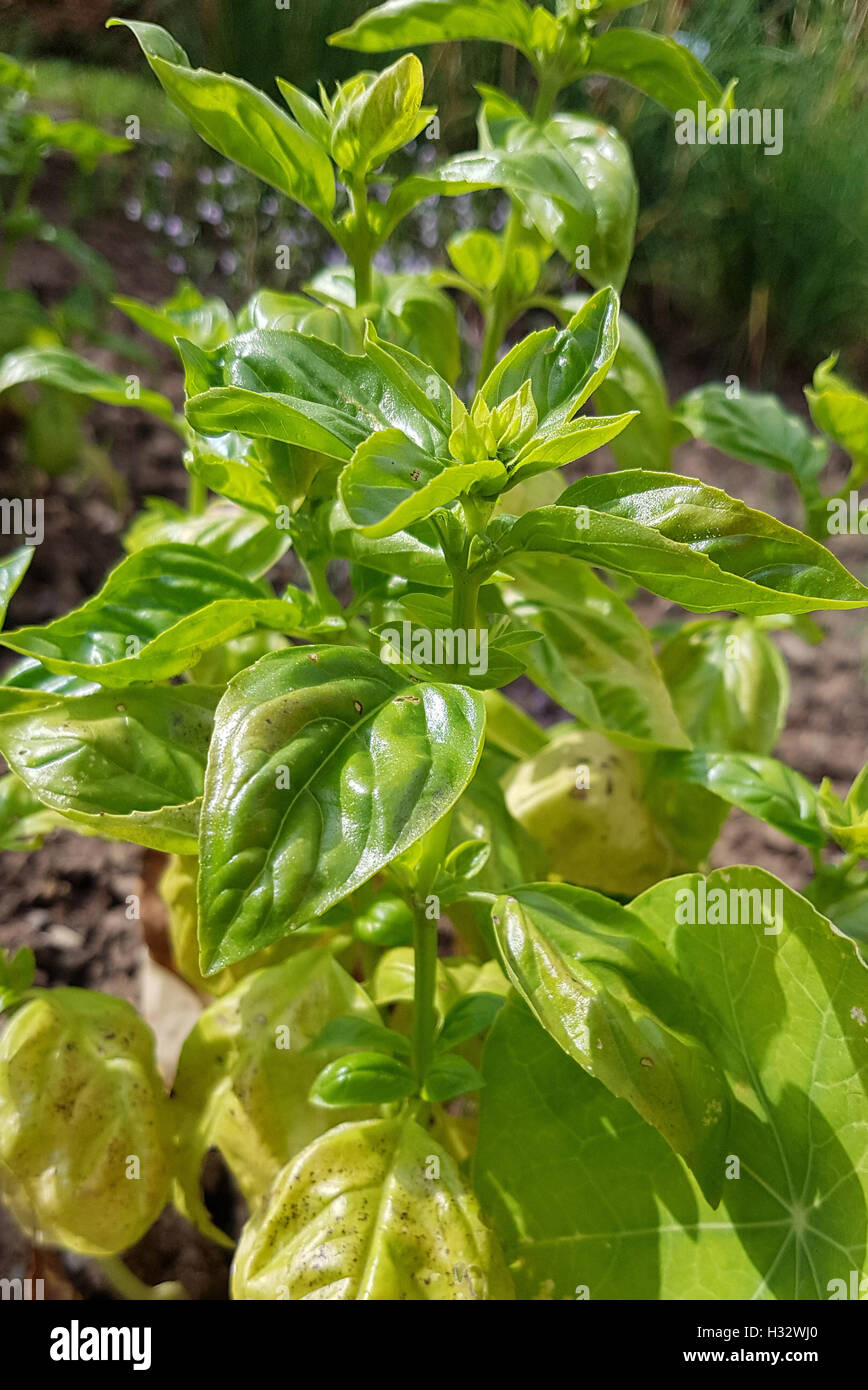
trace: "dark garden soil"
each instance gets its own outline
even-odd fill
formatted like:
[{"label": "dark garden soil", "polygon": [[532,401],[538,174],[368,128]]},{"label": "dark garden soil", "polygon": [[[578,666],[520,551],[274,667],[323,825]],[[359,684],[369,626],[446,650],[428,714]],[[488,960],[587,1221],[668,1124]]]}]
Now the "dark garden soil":
[{"label": "dark garden soil", "polygon": [[[127,900],[141,891],[144,850],[57,831],[38,852],[0,854],[0,947],[32,947],[40,985],[66,984],[103,990],[139,1003],[143,954],[141,921],[127,919]],[[177,436],[134,410],[99,406],[88,419],[93,438],[108,452],[126,491],[120,513],[103,480],[40,477],[38,495],[45,496],[45,539],[10,610],[9,625],[42,622],[76,606],[92,593],[121,554],[120,536],[130,516],[148,494],[183,502],[185,482]],[[868,624],[861,612],[818,615],[827,640],[814,647],[788,633],[776,637],[790,664],[792,697],[787,725],[776,752],[816,784],[826,775],[841,793],[865,761],[868,744]],[[170,1208],[127,1260],[145,1282],[179,1279],[194,1298],[225,1298],[228,1258]],[[6,1277],[43,1277],[48,1298],[111,1297],[110,1286],[93,1260],[35,1252],[0,1208],[0,1273]],[[679,471],[696,475],[790,522],[798,521],[793,496],[786,479],[732,462],[703,445],[683,445],[676,458]],[[102,221],[82,228],[85,239],[111,261],[119,290],[155,302],[172,291],[172,276],[150,256],[142,227]],[[810,877],[810,855],[761,823],[732,812],[714,853],[714,864],[751,863],[764,866],[797,888]],[[40,246],[19,257],[14,268],[18,284],[29,283],[48,304],[69,289],[69,269],[50,247]],[[25,481],[8,418],[0,414],[0,495],[32,496],[34,480]],[[157,348],[153,367],[140,369],[143,382],[181,401],[182,379],[171,355]],[[206,1173],[206,1192],[216,1211],[238,1223],[237,1203],[217,1162]],[[864,580],[868,580],[868,549],[865,538],[847,537],[832,542],[836,555]],[[514,693],[545,723],[564,715],[541,692],[519,684]],[[673,397],[710,374],[670,361],[670,389]],[[644,622],[652,624],[679,611],[664,601],[647,595],[637,605]],[[800,408],[800,381],[783,393],[793,408]],[[94,359],[117,370],[109,353],[94,353]],[[118,314],[117,331],[137,334]]]}]

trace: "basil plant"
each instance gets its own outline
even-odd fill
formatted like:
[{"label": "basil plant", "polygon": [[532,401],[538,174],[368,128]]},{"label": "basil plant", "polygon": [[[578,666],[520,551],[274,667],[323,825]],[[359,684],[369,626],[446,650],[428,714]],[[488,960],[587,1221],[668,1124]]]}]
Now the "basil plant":
[{"label": "basil plant", "polygon": [[[238,315],[187,288],[160,309],[124,300],[130,316],[176,346],[185,366],[184,462],[195,484],[188,511],[156,502],[131,525],[124,558],[94,597],[68,615],[2,635],[17,659],[0,685],[0,844],[29,848],[58,826],[158,850],[174,966],[202,1003],[167,1096],[147,1028],[125,1003],[81,990],[37,990],[26,951],[0,963],[0,1186],[34,1240],[111,1260],[145,1232],[168,1200],[233,1256],[234,1299],[820,1299],[865,1262],[868,1151],[868,771],[858,772],[846,800],[774,758],[790,690],[774,631],[821,637],[811,613],[865,608],[868,590],[819,540],[671,467],[670,446],[685,428],[703,436],[711,394],[670,414],[654,349],[618,308],[633,241],[637,189],[628,151],[614,130],[554,107],[559,90],[588,71],[627,79],[670,107],[727,99],[707,71],[674,41],[604,24],[617,2],[530,9],[522,0],[391,0],[335,40],[368,52],[468,37],[511,43],[531,60],[540,82],[532,114],[491,88],[481,94],[478,149],[394,182],[388,156],[432,127],[416,55],[311,97],[281,79],[286,109],[238,79],[197,69],[163,28],[129,22],[158,80],[205,140],[308,209],[346,255],[296,295],[260,290]],[[423,199],[501,187],[514,209],[504,232],[465,231],[447,245],[451,268],[413,275],[378,271],[372,260],[401,219]],[[715,840],[732,806],[768,823],[810,854],[816,872],[804,896],[755,866],[708,871]],[[217,1226],[202,1185],[203,1159],[219,1149],[248,1209],[241,1236]],[[787,432],[776,415],[778,455],[754,458],[805,479],[826,446]],[[508,687],[519,678],[559,706],[561,721],[543,728]],[[666,624],[649,632],[630,604],[640,589],[670,604]],[[26,547],[0,565],[4,604],[27,570]],[[848,393],[827,363],[814,396]],[[565,295],[581,247],[587,294]],[[831,439],[836,401],[813,416]],[[845,417],[859,454],[857,393]],[[558,470],[592,455],[570,484]]]}]

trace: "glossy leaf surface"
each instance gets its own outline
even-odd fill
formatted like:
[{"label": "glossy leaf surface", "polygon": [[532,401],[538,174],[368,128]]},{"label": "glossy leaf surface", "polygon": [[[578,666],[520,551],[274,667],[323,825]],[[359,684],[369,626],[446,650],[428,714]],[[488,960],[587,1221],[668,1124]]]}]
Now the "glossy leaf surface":
[{"label": "glossy leaf surface", "polygon": [[234,679],[218,708],[207,773],[201,828],[200,908],[204,968],[235,961],[326,911],[415,841],[451,807],[473,773],[481,746],[484,715],[481,697],[460,687],[410,681],[361,648],[312,647],[270,654]]},{"label": "glossy leaf surface", "polygon": [[190,685],[174,687],[135,686],[121,693],[106,690],[78,697],[45,695],[39,708],[0,715],[0,749],[13,771],[41,802],[93,833],[180,853],[195,851],[205,761],[219,692]]}]

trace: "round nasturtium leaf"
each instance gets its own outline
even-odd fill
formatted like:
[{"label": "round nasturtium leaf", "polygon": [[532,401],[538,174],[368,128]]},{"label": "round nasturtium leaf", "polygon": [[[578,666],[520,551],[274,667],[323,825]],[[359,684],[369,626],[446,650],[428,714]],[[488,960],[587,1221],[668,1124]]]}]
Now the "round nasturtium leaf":
[{"label": "round nasturtium leaf", "polygon": [[126,1249],[140,1239],[158,1217],[168,1197],[169,1175],[165,1094],[154,1064],[154,1037],[127,1001],[71,987],[41,992],[12,1016],[0,1041],[0,1187],[4,1203],[33,1240],[90,1255],[110,1255]]},{"label": "round nasturtium leaf", "polygon": [[544,847],[549,875],[574,884],[626,896],[641,892],[673,869],[673,852],[657,826],[651,809],[643,798],[641,762],[634,752],[616,746],[600,733],[567,728],[536,755],[516,765],[504,789],[510,814]]},{"label": "round nasturtium leaf", "polygon": [[[702,1038],[727,1077],[733,1095],[732,1122],[723,1158],[723,1201],[712,1209],[660,1135],[557,1046],[524,1006],[513,998],[497,1017],[486,1047],[474,1181],[514,1267],[521,1298],[641,1300],[828,1300],[865,1276],[868,1240],[868,974],[857,949],[803,898],[760,868],[734,867],[717,871],[706,880],[690,874],[657,884],[630,905],[672,960],[692,999]],[[706,906],[723,892],[723,919]],[[762,920],[764,897],[773,920]]]},{"label": "round nasturtium leaf", "polygon": [[411,1118],[396,1118],[343,1124],[309,1146],[279,1174],[267,1202],[255,1212],[244,1228],[233,1265],[232,1295],[235,1300],[412,1300],[459,1301],[512,1299],[512,1286],[497,1242],[483,1222],[477,1203],[448,1153]]}]

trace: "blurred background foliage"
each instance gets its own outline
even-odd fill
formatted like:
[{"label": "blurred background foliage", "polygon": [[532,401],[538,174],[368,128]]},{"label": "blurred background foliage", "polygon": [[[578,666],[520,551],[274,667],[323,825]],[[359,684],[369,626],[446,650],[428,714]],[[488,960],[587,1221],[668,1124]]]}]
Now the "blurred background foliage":
[{"label": "blurred background foliage", "polygon": [[[868,125],[865,108],[868,65],[868,0],[651,0],[623,11],[615,22],[663,29],[693,47],[720,80],[738,75],[737,106],[783,108],[784,150],[771,158],[754,146],[699,151],[675,144],[671,117],[632,90],[603,78],[591,78],[561,96],[562,105],[591,111],[618,126],[632,146],[642,195],[637,249],[624,300],[667,357],[695,358],[705,369],[745,372],[753,383],[774,386],[783,374],[803,373],[835,349],[852,374],[864,369],[864,327],[868,305]],[[368,0],[292,0],[284,9],[271,0],[27,0],[0,0],[0,19],[6,49],[37,64],[40,94],[46,105],[120,131],[131,112],[141,117],[142,145],[138,159],[106,162],[98,177],[71,191],[73,211],[100,199],[149,229],[157,253],[175,274],[192,276],[236,300],[259,282],[297,285],[314,271],[324,252],[315,226],[268,189],[213,159],[142,71],[138,50],[121,30],[104,31],[104,19],[113,12],[166,23],[196,62],[242,76],[273,94],[276,73],[311,91],[347,76],[366,59],[326,45],[326,37],[371,6]],[[423,161],[474,145],[475,82],[493,82],[525,100],[533,87],[527,64],[512,50],[471,43],[425,49],[427,98],[440,106],[441,138],[436,149],[423,139],[405,158]],[[498,198],[458,199],[418,210],[394,256],[403,269],[428,261],[457,227],[503,215]],[[275,271],[274,246],[286,243],[293,249],[291,272]]]}]

